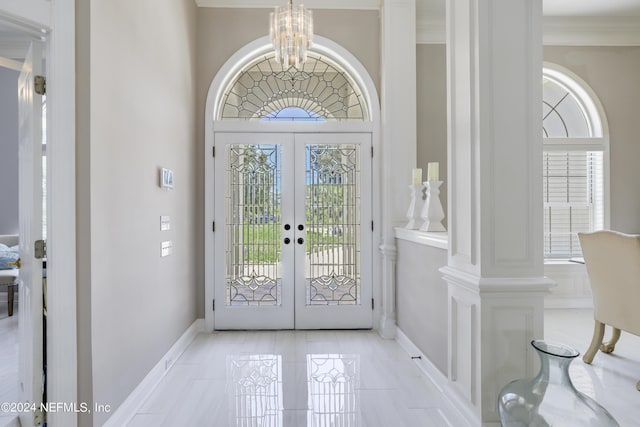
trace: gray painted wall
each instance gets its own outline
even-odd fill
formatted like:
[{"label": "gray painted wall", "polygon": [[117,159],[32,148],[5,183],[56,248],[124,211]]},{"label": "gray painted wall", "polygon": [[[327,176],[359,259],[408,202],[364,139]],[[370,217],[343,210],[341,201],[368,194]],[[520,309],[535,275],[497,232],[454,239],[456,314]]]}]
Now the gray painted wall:
[{"label": "gray painted wall", "polygon": [[[640,233],[640,194],[635,185],[640,181],[640,145],[637,101],[640,97],[640,47],[568,47],[544,46],[544,60],[564,66],[572,71],[588,83],[599,97],[607,114],[610,132],[611,206],[611,228],[622,232]],[[418,142],[417,153],[419,166],[425,168],[428,161],[441,161],[441,174],[445,177],[446,163],[446,61],[444,45],[417,45],[418,101]],[[446,212],[446,182],[440,195]]]},{"label": "gray painted wall", "polygon": [[[228,59],[239,49],[250,42],[266,35],[270,9],[244,9],[200,8],[198,12],[197,24],[197,135],[199,155],[201,159],[205,159],[204,146],[204,113],[206,98],[210,85],[216,74]],[[351,52],[366,67],[379,92],[380,82],[380,35],[378,11],[322,10],[314,10],[314,32],[319,35],[331,39]],[[195,194],[204,194],[204,160],[200,160],[197,165],[198,178]],[[198,317],[204,317],[204,285],[198,289]],[[204,258],[200,257],[197,262],[197,283],[204,283]],[[198,200],[197,224],[204,224],[204,197]],[[204,236],[200,234],[197,241],[198,248],[204,248]]]},{"label": "gray painted wall", "polygon": [[398,256],[397,261],[397,287],[396,291],[397,315],[397,322],[400,329],[429,359],[443,374],[447,376],[448,332],[447,285],[438,269],[447,265],[447,250],[422,245],[397,239]]},{"label": "gray painted wall", "polygon": [[440,198],[445,214],[443,225],[447,227],[447,150],[447,105],[446,82],[446,52],[445,45],[434,45],[418,44],[416,54],[417,76],[417,166],[423,169],[423,174],[425,181],[427,176],[427,162],[440,162],[440,178],[444,182],[440,188]]},{"label": "gray painted wall", "polygon": [[0,67],[0,234],[18,234],[19,229],[18,218],[18,113],[17,91],[18,71]]},{"label": "gray painted wall", "polygon": [[[196,245],[196,235],[201,234],[202,226],[196,219],[196,180],[195,83],[196,7],[193,0],[116,0],[108,2],[94,0],[78,9],[79,17],[88,18],[89,24],[78,24],[78,40],[89,40],[78,45],[78,98],[78,239],[79,257],[91,265],[78,264],[79,326],[79,389],[95,401],[118,407],[197,317],[196,281],[196,259],[202,256]],[[158,173],[161,166],[173,169],[175,189],[169,192],[158,187]],[[81,419],[81,425],[102,425],[110,414],[96,413]],[[173,240],[174,255],[159,257],[162,240]],[[160,232],[160,215],[170,215],[171,231]],[[86,395],[81,394],[78,399],[85,401]]]}]

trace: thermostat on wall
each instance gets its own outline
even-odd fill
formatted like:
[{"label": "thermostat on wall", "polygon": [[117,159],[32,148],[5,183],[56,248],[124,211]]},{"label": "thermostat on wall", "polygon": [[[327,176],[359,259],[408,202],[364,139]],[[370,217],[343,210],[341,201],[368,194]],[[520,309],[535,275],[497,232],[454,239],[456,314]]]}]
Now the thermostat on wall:
[{"label": "thermostat on wall", "polygon": [[160,187],[164,189],[173,189],[174,187],[173,175],[173,171],[169,169],[165,168],[161,168],[160,173]]}]

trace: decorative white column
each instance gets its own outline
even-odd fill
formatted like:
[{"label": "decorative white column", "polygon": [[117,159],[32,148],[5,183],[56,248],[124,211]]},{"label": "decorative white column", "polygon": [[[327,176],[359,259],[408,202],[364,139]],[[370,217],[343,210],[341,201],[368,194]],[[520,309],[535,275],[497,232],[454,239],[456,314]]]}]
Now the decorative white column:
[{"label": "decorative white column", "polygon": [[394,338],[396,325],[395,298],[395,274],[390,273],[395,270],[395,240],[393,227],[404,226],[407,202],[406,189],[408,172],[416,167],[417,152],[416,145],[416,17],[415,0],[382,0],[382,47],[381,100],[382,152],[378,160],[382,169],[382,192],[381,199],[382,209],[381,240],[380,251],[382,258],[382,292],[381,319],[379,329],[381,335],[386,338]]},{"label": "decorative white column", "polygon": [[498,422],[497,395],[501,387],[511,380],[534,374],[535,355],[528,344],[533,338],[543,338],[543,298],[553,282],[543,277],[541,86],[542,50],[541,23],[542,0],[492,0],[476,2],[449,0],[447,6],[448,140],[449,265],[441,270],[448,285],[449,323],[449,388],[472,423],[478,425]]}]

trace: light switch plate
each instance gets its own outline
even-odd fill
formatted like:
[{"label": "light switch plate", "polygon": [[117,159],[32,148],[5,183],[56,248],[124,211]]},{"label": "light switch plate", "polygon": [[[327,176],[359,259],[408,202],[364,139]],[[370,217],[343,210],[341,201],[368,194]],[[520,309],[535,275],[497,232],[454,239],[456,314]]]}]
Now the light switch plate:
[{"label": "light switch plate", "polygon": [[172,241],[163,241],[161,244],[161,256],[164,257],[172,254],[173,252],[173,246]]},{"label": "light switch plate", "polygon": [[160,229],[161,231],[165,231],[170,230],[170,217],[168,216],[161,216],[160,219]]}]

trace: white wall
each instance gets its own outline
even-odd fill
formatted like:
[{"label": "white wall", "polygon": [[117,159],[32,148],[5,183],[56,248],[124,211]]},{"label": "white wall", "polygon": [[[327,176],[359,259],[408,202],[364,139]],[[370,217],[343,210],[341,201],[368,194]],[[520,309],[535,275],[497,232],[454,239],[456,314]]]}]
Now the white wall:
[{"label": "white wall", "polygon": [[[93,401],[118,407],[197,317],[196,300],[196,259],[202,256],[195,243],[202,226],[196,222],[196,200],[202,195],[196,192],[195,85],[195,45],[196,7],[193,0],[93,1],[79,8],[79,18],[90,20],[78,24],[78,113],[78,234],[79,264],[78,273],[79,372],[79,397],[83,402],[89,394]],[[167,192],[158,187],[158,171],[162,167],[173,169],[175,189]],[[81,420],[81,425],[102,425],[109,414],[95,413]],[[173,240],[174,255],[160,257],[162,240]],[[170,215],[171,231],[160,232],[160,215]]]},{"label": "white wall", "polygon": [[397,239],[398,258],[397,263],[397,283],[396,287],[397,317],[398,327],[429,359],[443,374],[447,376],[448,321],[447,283],[443,279],[439,269],[447,265],[447,250],[423,245],[412,242]]},{"label": "white wall", "polygon": [[18,222],[18,114],[17,89],[18,71],[0,67],[0,234],[18,234],[19,227]]}]

